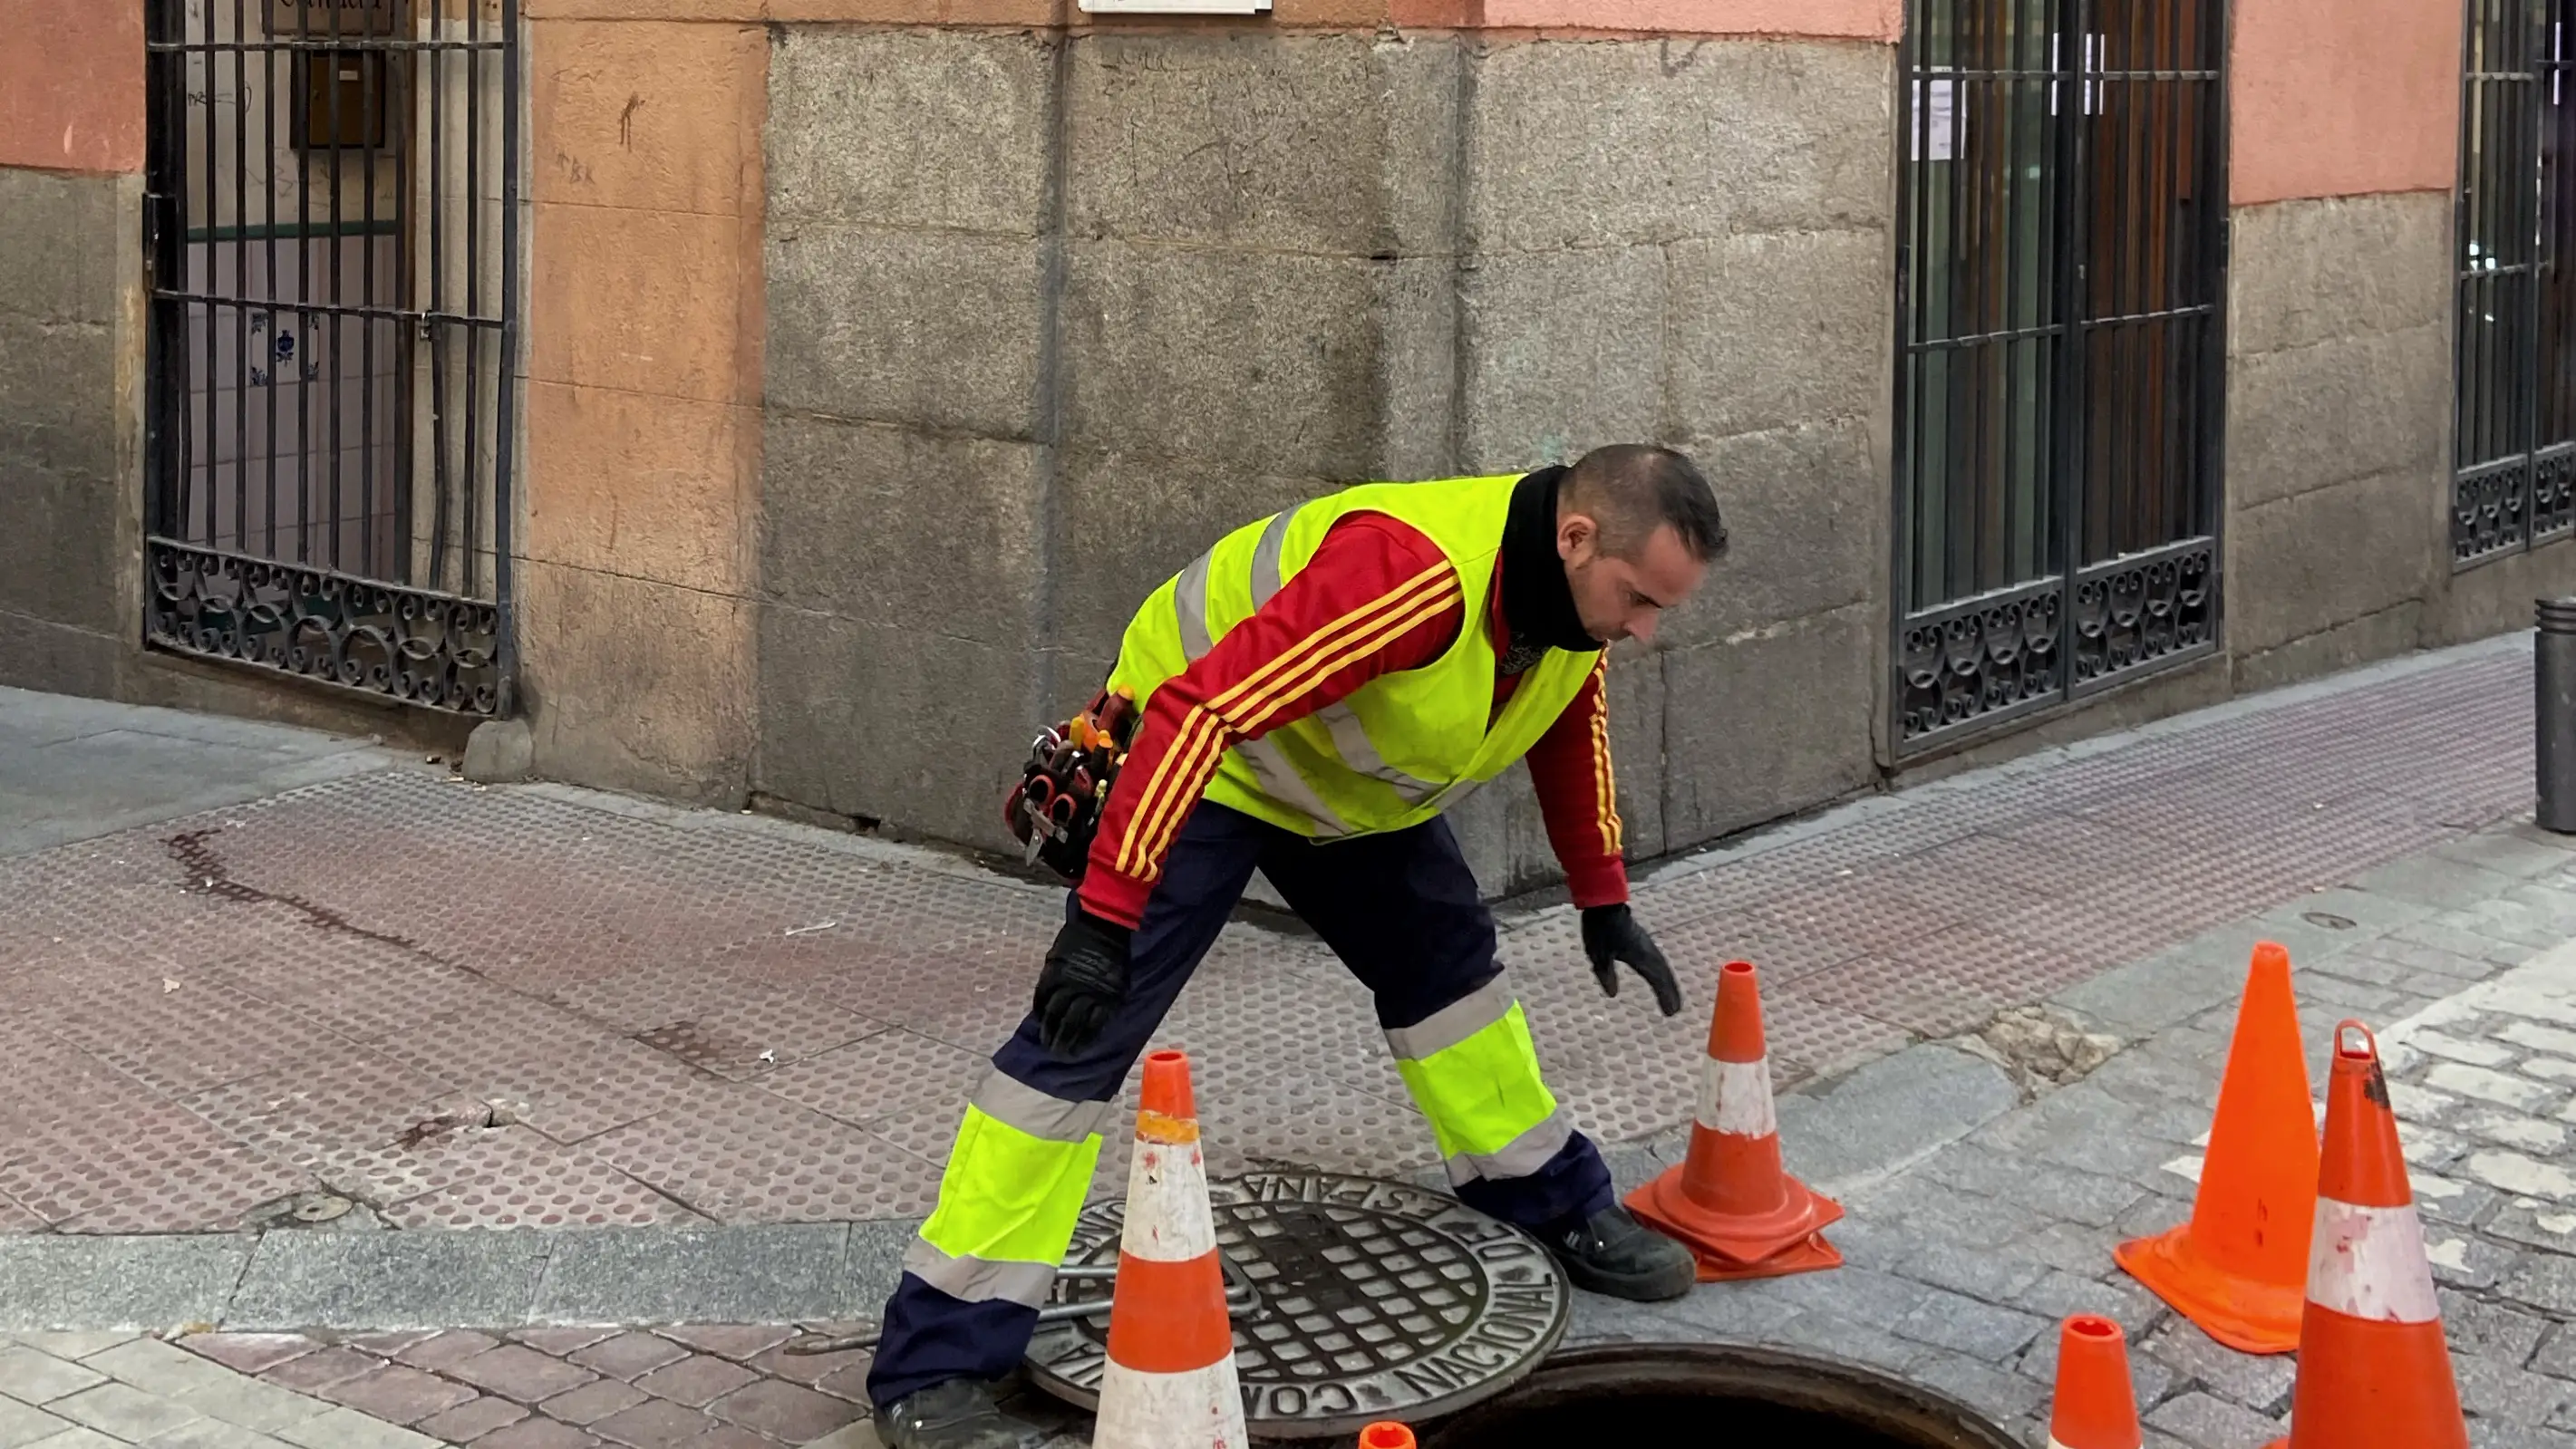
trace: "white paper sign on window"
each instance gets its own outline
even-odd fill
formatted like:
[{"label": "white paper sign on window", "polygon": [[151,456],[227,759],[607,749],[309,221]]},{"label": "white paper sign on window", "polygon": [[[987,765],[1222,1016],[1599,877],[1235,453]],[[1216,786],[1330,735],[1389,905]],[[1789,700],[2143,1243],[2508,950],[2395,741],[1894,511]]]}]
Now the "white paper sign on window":
[{"label": "white paper sign on window", "polygon": [[1952,160],[1957,155],[1960,120],[1957,102],[1958,81],[1951,79],[1917,80],[1914,90],[1912,127],[1914,160]]}]

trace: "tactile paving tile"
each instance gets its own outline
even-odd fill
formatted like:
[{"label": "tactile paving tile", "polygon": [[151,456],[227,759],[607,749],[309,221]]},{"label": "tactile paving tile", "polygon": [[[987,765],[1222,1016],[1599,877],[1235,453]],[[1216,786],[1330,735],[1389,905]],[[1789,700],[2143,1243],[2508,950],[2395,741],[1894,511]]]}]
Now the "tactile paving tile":
[{"label": "tactile paving tile", "polygon": [[520,1120],[566,1144],[682,1104],[714,1088],[712,1082],[672,1058],[542,1003],[521,999],[502,1010],[479,1011],[465,1017],[441,1017],[382,1045],[387,1055],[419,1071],[452,1082],[468,1097],[508,1104]]},{"label": "tactile paving tile", "polygon": [[1823,885],[1790,892],[1749,908],[1737,917],[1753,942],[1786,940],[1823,946],[1844,957],[1883,953],[1915,938],[1961,924],[1984,909],[1990,910],[2002,893],[1957,892],[1944,899],[1938,890],[1915,888],[1918,883],[1886,862],[1855,870],[1852,875]]},{"label": "tactile paving tile", "polygon": [[1924,1038],[1944,1038],[1972,1030],[1991,1018],[2005,1003],[1962,983],[1905,962],[1863,956],[1801,978],[1796,987],[1801,996],[1865,1016]]},{"label": "tactile paving tile", "polygon": [[181,1099],[182,1104],[233,1138],[299,1166],[311,1166],[340,1151],[385,1142],[432,1113],[435,1102],[455,1094],[452,1085],[397,1062],[368,1046],[352,1045],[325,1050],[285,1070],[242,1080]]},{"label": "tactile paving tile", "polygon": [[936,1194],[937,1166],[878,1137],[746,1086],[727,1085],[685,1111],[669,1113],[617,1129],[586,1144],[591,1154],[707,1215],[731,1222],[820,1221],[908,1216],[926,1212]]},{"label": "tactile paving tile", "polygon": [[928,1111],[943,1116],[952,1130],[970,1092],[988,1071],[990,1059],[909,1031],[893,1029],[867,1036],[767,1074],[757,1081],[758,1088],[795,1104],[854,1125],[873,1126],[883,1119]]},{"label": "tactile paving tile", "polygon": [[410,1031],[442,1015],[471,1015],[479,1009],[501,1009],[512,994],[472,974],[405,947],[347,934],[307,930],[291,934],[206,966],[199,975],[287,1008],[352,1041],[373,1042]]},{"label": "tactile paving tile", "polygon": [[711,1074],[733,1080],[755,1079],[788,1064],[854,1041],[882,1028],[883,1024],[817,1002],[795,1000],[784,993],[752,988],[741,990],[733,999],[715,1004],[637,1034],[635,1040]]},{"label": "tactile paving tile", "polygon": [[139,982],[91,992],[55,1013],[49,1025],[61,1036],[160,1093],[175,1097],[284,1067],[345,1041],[301,1014],[210,979],[174,978],[178,989],[144,989]]},{"label": "tactile paving tile", "polygon": [[205,878],[174,859],[169,841],[199,829],[222,830],[222,821],[198,819],[115,835],[0,862],[0,891],[13,905],[0,919],[0,967],[45,962],[67,944],[85,943],[140,965],[165,970],[217,958],[309,926],[308,918],[288,907],[214,894],[204,889]]},{"label": "tactile paving tile", "polygon": [[342,1193],[384,1207],[480,1179],[514,1180],[529,1175],[532,1165],[558,1161],[569,1151],[525,1125],[481,1126],[480,1104],[457,1097],[434,1104],[426,1116],[385,1140],[329,1152],[312,1168],[315,1176]]},{"label": "tactile paving tile", "polygon": [[1889,958],[1895,964],[1959,988],[1963,992],[2005,1006],[2027,1003],[2125,962],[2057,950],[1972,923],[1931,935],[1903,947]]},{"label": "tactile paving tile", "polygon": [[[1804,933],[1782,922],[1730,916],[1669,928],[1648,922],[1659,946],[1678,974],[1686,968],[1703,972],[1713,984],[1716,970],[1736,959],[1750,962],[1774,979],[1786,979],[1863,954],[1851,941]],[[1589,966],[1578,945],[1571,957],[1572,963],[1588,972]]]},{"label": "tactile paving tile", "polygon": [[1213,1165],[1217,1154],[1248,1163],[1357,1171],[1373,1163],[1386,1167],[1425,1165],[1438,1159],[1429,1126],[1409,1103],[1374,1096],[1305,1070],[1292,1052],[1281,1052],[1262,1060],[1197,1047],[1182,1037],[1169,1042],[1192,1050],[1194,1094]]},{"label": "tactile paving tile", "polygon": [[479,1228],[624,1226],[700,1222],[705,1219],[613,1168],[584,1155],[565,1152],[552,1157],[534,1157],[516,1164],[509,1174],[487,1176],[397,1204],[383,1212],[387,1222],[398,1228]]},{"label": "tactile paving tile", "polygon": [[1773,1059],[1801,1068],[1804,1075],[1825,1075],[1905,1045],[1904,1033],[1856,1012],[1811,999],[1791,988],[1766,989],[1764,996],[1767,1044]]},{"label": "tactile paving tile", "polygon": [[895,1024],[969,1052],[989,1056],[1014,1031],[1028,1012],[1049,936],[1029,938],[1020,949],[1006,952],[947,947],[876,953],[839,960],[817,975],[809,987],[813,998],[868,1018]]},{"label": "tactile paving tile", "polygon": [[37,1134],[22,1157],[0,1166],[0,1191],[61,1231],[83,1233],[221,1231],[233,1227],[248,1209],[313,1187],[310,1177],[226,1138],[219,1130],[175,1105],[159,1104],[117,1121],[90,1121]]}]

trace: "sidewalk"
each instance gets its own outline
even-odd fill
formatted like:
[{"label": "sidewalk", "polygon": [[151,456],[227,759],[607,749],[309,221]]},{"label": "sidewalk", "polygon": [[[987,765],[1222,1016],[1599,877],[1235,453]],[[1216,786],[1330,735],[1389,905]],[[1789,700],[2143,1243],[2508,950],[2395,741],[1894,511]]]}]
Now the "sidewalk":
[{"label": "sidewalk", "polygon": [[[0,1026],[0,1095],[17,1129],[0,1175],[0,1230],[105,1233],[219,1231],[256,1223],[300,1195],[332,1193],[390,1227],[878,1220],[925,1213],[962,1096],[1022,1012],[1062,897],[934,855],[746,816],[686,812],[553,787],[477,789],[423,763],[375,755],[379,767],[254,801],[0,860],[0,959],[17,1007]],[[2528,806],[2528,654],[2490,645],[1868,802],[1736,850],[1663,867],[1638,889],[1638,906],[1681,972],[1690,1005],[1668,1021],[1637,994],[1601,1000],[1564,909],[1510,924],[1502,947],[1556,1090],[1584,1127],[1609,1142],[1642,1138],[1687,1120],[1716,968],[1739,955],[1764,967],[1783,1086],[1938,1036]],[[1233,927],[1160,1034],[1197,1057],[1217,1172],[1259,1161],[1381,1172],[1434,1160],[1357,986],[1318,943]]]},{"label": "sidewalk", "polygon": [[[0,1028],[0,1246],[0,1330],[212,1323],[252,1331],[780,1322],[873,1313],[911,1223],[927,1208],[959,1098],[1020,1011],[1061,898],[938,856],[748,817],[688,812],[546,786],[478,789],[413,760],[339,749],[318,784],[1,859],[0,981],[22,1005]],[[2347,1012],[2381,1025],[2422,1013],[2576,930],[2576,852],[2529,825],[2529,654],[2512,640],[2386,666],[1887,797],[1646,875],[1637,902],[1684,976],[1690,1006],[1667,1022],[1634,995],[1601,1001],[1562,909],[1508,920],[1503,947],[1558,1093],[1633,1181],[1670,1157],[1691,1108],[1715,968],[1736,955],[1763,965],[1776,1072],[1793,1165],[1850,1205],[1846,1271],[1693,1299],[1641,1320],[1586,1301],[1577,1336],[1726,1336],[1811,1345],[1920,1376],[2015,1424],[2045,1396],[2044,1320],[2075,1306],[2113,1307],[2154,1361],[2160,1442],[2233,1449],[2286,1406],[2286,1362],[2240,1360],[2170,1322],[2108,1266],[2108,1234],[2188,1211],[2190,1139],[2203,1130],[2247,949],[2264,936],[2291,947],[2313,1045]],[[1195,1053],[1214,1172],[1285,1163],[1402,1177],[1434,1160],[1355,986],[1311,940],[1233,927],[1162,1036]],[[2451,1325],[2484,1445],[2567,1444],[2576,1197],[2547,1097],[2496,1123],[2424,1061],[2408,1139],[2460,1207]],[[1966,1039],[2002,1010],[2040,1001],[2120,1048],[2092,1075]],[[2551,1083],[2538,1008],[2434,1029],[2476,1058],[2446,1064]],[[731,1394],[774,1381],[845,1405],[857,1376],[776,1379],[775,1341],[728,1359]],[[641,1442],[540,1413],[476,1444]],[[389,1354],[307,1338],[293,1358],[403,1381]],[[711,1414],[689,1432],[799,1442]],[[381,1230],[472,1225],[556,1230],[468,1235]],[[566,1363],[582,1351],[468,1338]]]}]

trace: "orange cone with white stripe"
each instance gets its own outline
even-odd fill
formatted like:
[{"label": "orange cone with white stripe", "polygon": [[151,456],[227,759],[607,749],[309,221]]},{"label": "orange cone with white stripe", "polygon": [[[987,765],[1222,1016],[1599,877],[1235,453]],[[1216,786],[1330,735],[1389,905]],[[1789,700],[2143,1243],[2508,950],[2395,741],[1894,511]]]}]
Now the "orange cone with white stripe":
[{"label": "orange cone with white stripe", "polygon": [[1416,1439],[1408,1426],[1395,1421],[1382,1421],[1365,1426],[1358,1440],[1359,1449],[1416,1449]]},{"label": "orange cone with white stripe", "polygon": [[1159,1050],[1146,1058],[1093,1445],[1098,1449],[1247,1449],[1235,1357],[1186,1054]]},{"label": "orange cone with white stripe", "polygon": [[2375,1040],[2363,1024],[2346,1019],[2337,1027],[2289,1435],[2272,1449],[2467,1449],[2469,1442],[2418,1217]]},{"label": "orange cone with white stripe", "polygon": [[1687,1159],[1627,1197],[1627,1205],[1636,1216],[1693,1249],[1700,1282],[1761,1278],[1838,1267],[1843,1259],[1819,1231],[1844,1215],[1838,1203],[1810,1189],[1783,1169],[1756,969],[1748,962],[1733,961],[1722,968]]},{"label": "orange cone with white stripe", "polygon": [[2098,1315],[2072,1315],[2062,1322],[2048,1449],[2141,1449],[2143,1438],[2123,1331],[2115,1321]]}]

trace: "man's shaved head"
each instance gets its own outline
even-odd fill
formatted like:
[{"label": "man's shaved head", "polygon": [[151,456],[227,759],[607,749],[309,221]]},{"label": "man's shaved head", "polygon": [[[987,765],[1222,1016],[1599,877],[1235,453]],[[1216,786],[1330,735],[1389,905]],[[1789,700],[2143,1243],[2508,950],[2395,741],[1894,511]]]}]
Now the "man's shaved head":
[{"label": "man's shaved head", "polygon": [[1682,454],[1662,447],[1629,444],[1601,447],[1581,457],[1568,472],[1559,493],[1559,514],[1582,513],[1594,519],[1600,531],[1600,549],[1615,557],[1632,560],[1659,527],[1670,526],[1693,559],[1706,563],[1726,553],[1727,535],[1712,488],[1694,464]]},{"label": "man's shaved head", "polygon": [[1707,566],[1727,550],[1727,536],[1711,486],[1689,460],[1673,450],[1648,445],[1615,445],[1594,450],[1577,461],[1562,479],[1557,498],[1557,549],[1583,630],[1604,644],[1624,639],[1651,641],[1661,615],[1695,591]]}]

